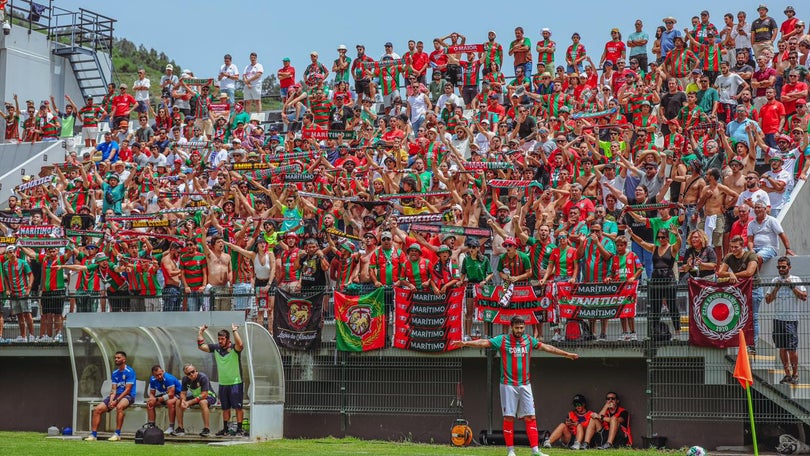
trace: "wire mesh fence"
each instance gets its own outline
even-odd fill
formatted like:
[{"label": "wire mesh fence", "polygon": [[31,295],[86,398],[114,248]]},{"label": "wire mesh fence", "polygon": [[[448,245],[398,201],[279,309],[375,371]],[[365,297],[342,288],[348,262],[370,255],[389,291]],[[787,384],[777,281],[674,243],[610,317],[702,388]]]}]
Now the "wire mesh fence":
[{"label": "wire mesh fence", "polygon": [[[592,322],[594,337],[575,340],[554,340],[555,328],[565,327],[565,322],[544,322],[535,334],[544,342],[587,355],[590,349],[594,357],[607,351],[647,358],[648,417],[651,422],[695,419],[737,421],[747,421],[746,403],[732,374],[737,355],[737,347],[711,348],[696,346],[689,342],[690,319],[694,318],[685,283],[673,283],[662,302],[651,305],[653,285],[643,282],[638,289],[635,323],[637,340],[625,339],[626,332],[617,318]],[[417,414],[453,414],[457,390],[462,379],[461,355],[451,353],[436,357],[425,357],[402,351],[347,353],[336,351],[332,287],[322,289],[330,299],[324,301],[324,326],[320,348],[308,351],[282,349],[287,387],[287,409],[293,413],[371,414],[380,413]],[[756,348],[749,356],[755,381],[753,397],[756,419],[763,422],[810,421],[810,336],[810,315],[800,290],[810,283],[774,284],[771,278],[764,278],[755,286],[753,312],[757,323],[756,337],[749,343]],[[70,318],[71,312],[86,310],[98,312],[114,310],[115,301],[127,303],[131,310],[164,311],[169,299],[182,310],[188,310],[190,301],[197,301],[199,311],[245,309],[246,318],[267,323],[270,296],[260,293],[235,293],[231,290],[218,290],[216,294],[157,296],[54,295],[45,294],[23,300],[33,311],[34,335],[45,324],[53,324],[58,318],[45,319],[48,311]],[[21,330],[20,320],[10,312],[16,300],[4,299],[5,327],[4,338],[14,340]],[[394,307],[393,290],[389,288],[385,294],[388,340],[386,346],[390,348]],[[475,321],[470,335],[484,337],[503,333],[503,328]],[[671,338],[650,338],[649,326],[654,318],[670,328]],[[372,291],[373,287],[360,286],[348,292],[357,295]],[[474,299],[470,288],[465,299]]]}]

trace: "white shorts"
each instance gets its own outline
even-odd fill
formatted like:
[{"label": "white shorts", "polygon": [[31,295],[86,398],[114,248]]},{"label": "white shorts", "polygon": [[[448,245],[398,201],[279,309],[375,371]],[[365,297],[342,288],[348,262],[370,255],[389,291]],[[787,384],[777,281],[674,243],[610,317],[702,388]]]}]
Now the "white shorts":
[{"label": "white shorts", "polygon": [[261,85],[255,85],[250,88],[245,87],[243,90],[243,96],[244,100],[261,100]]},{"label": "white shorts", "polygon": [[536,415],[531,385],[523,385],[517,386],[500,384],[500,396],[503,416],[508,416],[520,418],[527,416],[531,416]]},{"label": "white shorts", "polygon": [[98,133],[99,129],[98,127],[83,127],[82,130],[82,139],[85,140],[96,140],[97,138]]}]

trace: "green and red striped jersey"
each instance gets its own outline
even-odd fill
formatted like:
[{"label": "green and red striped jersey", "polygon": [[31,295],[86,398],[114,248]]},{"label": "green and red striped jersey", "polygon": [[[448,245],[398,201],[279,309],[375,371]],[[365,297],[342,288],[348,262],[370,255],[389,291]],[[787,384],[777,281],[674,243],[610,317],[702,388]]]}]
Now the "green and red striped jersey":
[{"label": "green and red striped jersey", "polygon": [[86,106],[82,107],[79,111],[79,115],[82,120],[82,127],[97,127],[101,116],[102,110],[100,106],[94,105],[92,106]]},{"label": "green and red striped jersey", "polygon": [[291,282],[299,280],[300,276],[300,272],[296,267],[297,260],[300,254],[300,250],[296,248],[286,250],[282,251],[279,257],[281,265],[281,282]]},{"label": "green and red striped jersey", "polygon": [[490,339],[489,340],[493,347],[499,350],[501,361],[501,383],[505,385],[520,386],[530,384],[530,371],[531,353],[533,349],[541,347],[541,342],[533,337],[523,334],[519,337],[515,337],[511,332],[508,334],[503,334]]},{"label": "green and red striped jersey", "polygon": [[624,255],[614,254],[611,260],[610,270],[613,280],[619,282],[624,282],[630,280],[635,277],[637,271],[641,269],[643,266],[637,256],[631,251],[627,251]]},{"label": "green and red striped jersey", "polygon": [[8,262],[4,256],[1,266],[0,267],[2,271],[2,277],[4,284],[4,288],[8,294],[13,297],[20,297],[24,296],[26,287],[30,285],[28,281],[28,274],[32,273],[28,262],[20,258]]},{"label": "green and red striped jersey", "polygon": [[[610,276],[609,268],[610,262],[610,257],[604,257],[601,253],[593,240],[589,237],[585,243],[583,282],[604,282],[604,279]],[[603,237],[600,242],[608,252],[615,253],[615,245],[611,239],[607,237]]]},{"label": "green and red striped jersey", "polygon": [[492,61],[498,64],[498,67],[501,67],[503,54],[503,49],[501,44],[497,43],[489,42],[483,43],[483,48],[484,68],[490,69]]},{"label": "green and red striped jersey", "polygon": [[529,256],[523,252],[517,251],[515,256],[510,258],[507,253],[501,255],[497,267],[497,272],[502,272],[506,269],[508,269],[511,276],[518,276],[523,274],[530,270],[531,270],[531,262]]},{"label": "green and red striped jersey", "polygon": [[397,248],[392,248],[386,251],[382,247],[378,247],[370,256],[369,267],[371,274],[376,277],[379,282],[384,285],[393,285],[396,280],[400,277],[400,272],[406,259],[401,250]]},{"label": "green and red striped jersey", "polygon": [[424,258],[420,258],[416,262],[408,260],[404,263],[400,271],[400,278],[404,278],[408,282],[414,285],[418,289],[424,289],[428,286],[430,278],[431,265],[430,261]]},{"label": "green and red striped jersey", "polygon": [[41,253],[38,258],[38,260],[41,265],[41,281],[42,291],[50,291],[65,290],[65,282],[64,271],[61,269],[55,269],[53,265],[61,265],[65,264],[66,259],[65,255],[49,258],[45,253]]},{"label": "green and red striped jersey", "polygon": [[205,255],[195,249],[190,251],[185,251],[181,254],[180,261],[180,266],[184,279],[186,285],[193,291],[199,291],[204,285],[204,270],[207,270],[207,263]]}]

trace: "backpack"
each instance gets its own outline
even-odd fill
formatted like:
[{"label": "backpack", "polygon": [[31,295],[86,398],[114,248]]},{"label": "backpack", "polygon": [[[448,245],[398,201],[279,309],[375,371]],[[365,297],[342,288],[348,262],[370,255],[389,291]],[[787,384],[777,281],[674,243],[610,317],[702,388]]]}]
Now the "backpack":
[{"label": "backpack", "polygon": [[586,341],[593,340],[593,335],[591,331],[590,326],[587,321],[575,319],[570,319],[566,321],[565,330],[565,341]]},{"label": "backpack", "polygon": [[147,423],[141,428],[136,431],[135,436],[135,444],[164,445],[165,442],[163,430],[156,426]]}]

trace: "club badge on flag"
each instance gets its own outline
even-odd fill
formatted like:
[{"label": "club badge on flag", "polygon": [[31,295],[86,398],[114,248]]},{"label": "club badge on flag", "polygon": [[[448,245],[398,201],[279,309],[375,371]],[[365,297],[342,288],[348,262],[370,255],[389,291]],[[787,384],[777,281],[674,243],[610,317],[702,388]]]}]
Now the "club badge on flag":
[{"label": "club badge on flag", "polygon": [[384,306],[384,288],[379,288],[372,292],[359,296],[349,296],[339,292],[334,292],[335,312],[336,336],[337,350],[344,351],[360,352],[384,348],[386,337],[386,326]]},{"label": "club badge on flag", "polygon": [[747,340],[753,340],[753,319],[751,299],[753,284],[751,278],[732,284],[723,284],[705,280],[689,279],[688,283],[689,321],[689,341],[691,345],[721,348],[733,347],[739,344],[739,337],[740,331],[745,331]]},{"label": "club badge on flag", "polygon": [[321,341],[321,332],[323,293],[305,296],[296,294],[289,294],[280,290],[276,291],[273,327],[274,337],[278,344],[287,348],[299,350],[307,350],[318,346]]},{"label": "club badge on flag", "polygon": [[508,300],[508,304],[505,308],[500,302],[507,293],[503,286],[475,285],[475,312],[477,321],[484,321],[496,324],[509,325],[512,316],[520,316],[529,324],[537,324],[547,320],[552,312],[545,312],[552,309],[553,297],[552,286],[514,286]]}]

